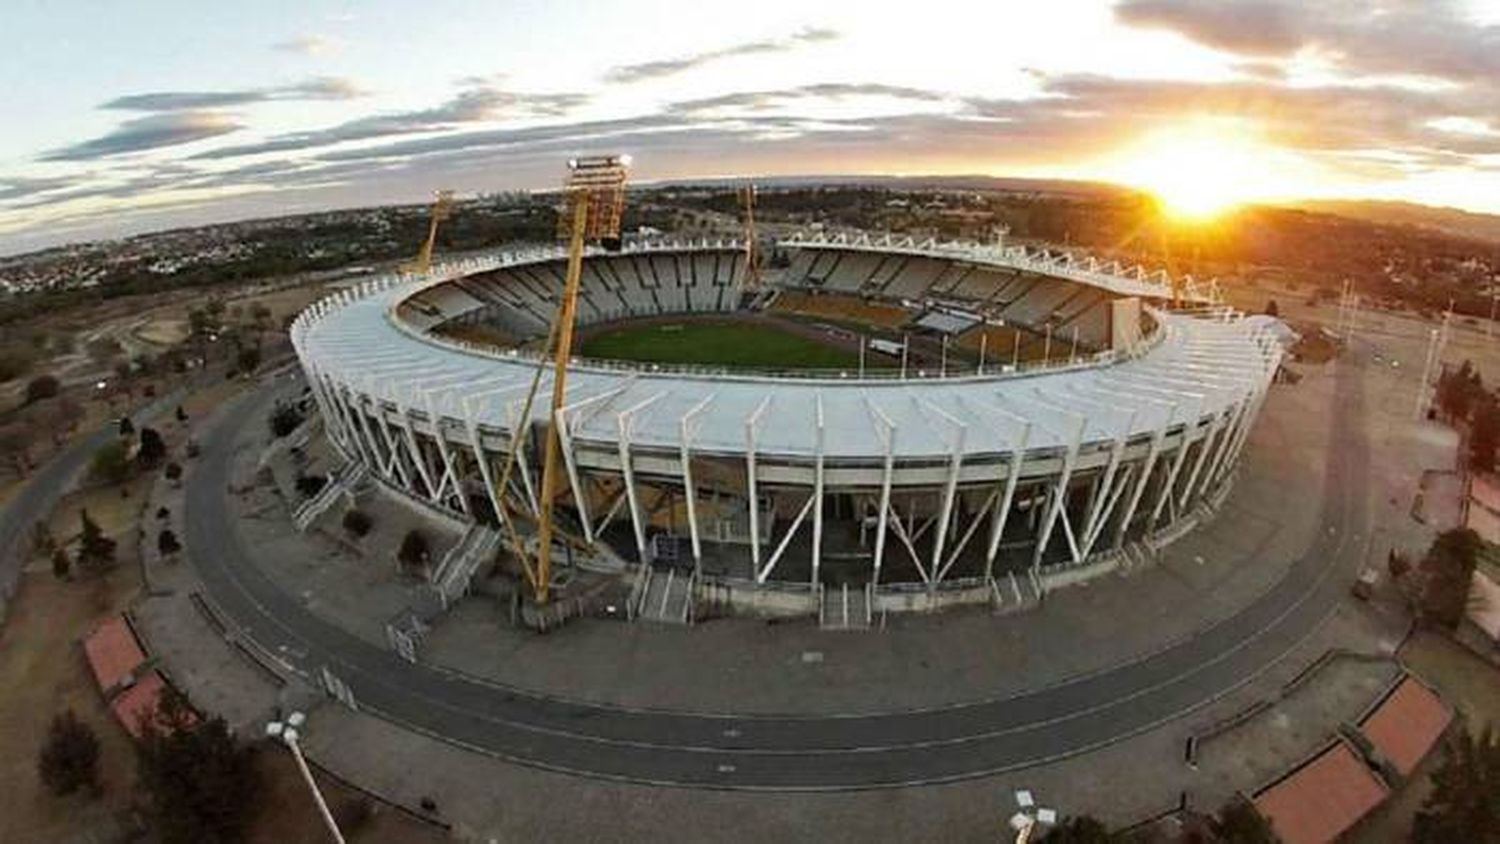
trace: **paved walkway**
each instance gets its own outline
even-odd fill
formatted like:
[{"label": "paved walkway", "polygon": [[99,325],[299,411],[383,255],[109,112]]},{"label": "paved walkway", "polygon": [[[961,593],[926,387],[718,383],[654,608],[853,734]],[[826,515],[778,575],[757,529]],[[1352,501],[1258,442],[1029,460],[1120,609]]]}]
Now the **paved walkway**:
[{"label": "paved walkway", "polygon": [[1335,378],[1334,420],[1340,429],[1326,455],[1324,518],[1330,532],[1293,563],[1285,576],[1234,615],[1145,658],[1012,696],[999,693],[939,710],[893,710],[857,717],[786,716],[753,718],[734,709],[712,717],[660,710],[644,711],[543,698],[521,689],[485,684],[403,660],[320,619],[264,575],[224,503],[241,424],[262,414],[265,396],[248,398],[229,424],[204,437],[204,456],[189,475],[187,543],[205,588],[247,634],[309,676],[327,666],[353,687],[362,707],[403,723],[518,761],[552,769],[633,780],[737,788],[840,788],[940,782],[1019,767],[1112,742],[1193,710],[1232,690],[1305,639],[1338,603],[1364,553],[1359,541],[1369,515],[1360,500],[1369,470],[1360,421],[1363,386],[1360,370],[1341,368]]},{"label": "paved walkway", "polygon": [[[1035,787],[1042,799],[1067,811],[1089,810],[1118,823],[1166,808],[1186,789],[1200,805],[1210,806],[1225,796],[1222,783],[1204,782],[1179,763],[1185,735],[1235,712],[1279,687],[1332,645],[1369,648],[1374,643],[1393,644],[1400,625],[1374,619],[1346,600],[1312,637],[1294,645],[1288,656],[1235,690],[1189,715],[1081,756],[1049,762],[1020,771],[941,786],[870,793],[766,795],[657,788],[586,780],[510,765],[366,715],[325,706],[315,714],[308,745],[315,758],[335,771],[411,805],[429,794],[439,801],[439,813],[466,828],[505,838],[538,835],[596,838],[606,828],[612,838],[649,835],[666,840],[819,836],[826,840],[867,840],[872,836],[990,840],[1011,808],[1010,787]],[[1369,435],[1382,460],[1374,461],[1362,509],[1379,526],[1380,538],[1351,535],[1340,550],[1346,566],[1383,556],[1382,541],[1422,541],[1397,520],[1411,504],[1401,472],[1421,471],[1408,467],[1387,471],[1387,457],[1400,454],[1409,434],[1392,408],[1396,394],[1410,391],[1388,373],[1373,372],[1363,379],[1371,390]],[[1029,619],[1002,619],[1003,623],[1041,620],[1068,599],[1079,601],[1076,612],[1109,613],[1114,591],[1161,574],[1224,591],[1237,574],[1220,569],[1206,554],[1204,563],[1182,557],[1150,572],[1066,592]],[[1252,488],[1246,475],[1218,523],[1185,543],[1207,538],[1227,526],[1232,509],[1255,510],[1240,499]],[[823,642],[900,641],[901,630],[860,636],[795,631]],[[1277,549],[1295,529],[1266,531],[1266,549]],[[953,632],[959,621],[939,617],[918,622]],[[1258,436],[1257,449],[1279,449],[1284,444]],[[1291,490],[1307,489],[1289,474],[1278,477]],[[1310,384],[1273,397],[1273,408]],[[1265,458],[1257,452],[1247,455],[1247,465],[1260,466]],[[837,646],[824,646],[825,664],[837,656]],[[1328,547],[1340,549],[1336,539],[1319,539]],[[1287,436],[1295,436],[1295,421],[1288,419]],[[969,624],[996,620],[977,615]],[[767,627],[764,637],[782,632]],[[672,637],[681,631],[654,631]],[[1298,460],[1289,457],[1287,473]]]}]

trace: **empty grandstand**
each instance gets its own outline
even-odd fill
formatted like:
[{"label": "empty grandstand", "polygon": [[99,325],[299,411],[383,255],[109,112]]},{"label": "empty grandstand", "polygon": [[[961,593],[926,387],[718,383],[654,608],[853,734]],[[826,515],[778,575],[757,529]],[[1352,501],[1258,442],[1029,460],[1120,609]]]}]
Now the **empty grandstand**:
[{"label": "empty grandstand", "polygon": [[[1137,558],[1187,529],[1222,497],[1280,358],[1280,346],[1258,325],[1211,301],[1208,290],[1187,287],[1191,308],[1170,310],[1171,287],[1162,275],[1012,247],[858,237],[787,239],[775,247],[788,258],[754,295],[740,290],[745,251],[735,243],[632,243],[619,253],[591,252],[585,261],[577,318],[585,328],[654,321],[786,319],[862,351],[871,337],[902,351],[902,364],[767,372],[732,367],[579,359],[570,366],[568,405],[554,418],[538,402],[528,419],[521,413],[537,362],[525,341],[546,335],[563,281],[563,254],[538,249],[441,266],[422,276],[373,280],[312,307],[295,322],[292,336],[333,443],[380,482],[467,519],[494,523],[502,507],[536,507],[535,447],[547,425],[558,424],[568,476],[564,517],[579,546],[627,566],[641,593],[675,582],[677,600],[826,615],[835,594],[845,618],[973,600],[1008,606],[1037,599],[1048,583]],[[509,446],[522,445],[511,489],[496,487]],[[905,349],[940,349],[944,365],[907,364]]]}]

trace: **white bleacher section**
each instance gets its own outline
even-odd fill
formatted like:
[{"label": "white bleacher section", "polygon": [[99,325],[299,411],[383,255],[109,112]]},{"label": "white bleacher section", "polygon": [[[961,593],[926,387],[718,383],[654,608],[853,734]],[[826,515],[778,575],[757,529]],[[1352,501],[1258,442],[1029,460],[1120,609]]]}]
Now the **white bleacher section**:
[{"label": "white bleacher section", "polygon": [[[580,280],[577,317],[580,325],[630,317],[680,313],[728,311],[738,307],[742,251],[725,249],[639,255],[598,255],[585,262]],[[421,291],[400,306],[400,317],[410,325],[424,331],[457,320],[489,322],[512,336],[527,338],[546,334],[565,281],[565,262],[557,261],[508,267],[460,278]]]}]

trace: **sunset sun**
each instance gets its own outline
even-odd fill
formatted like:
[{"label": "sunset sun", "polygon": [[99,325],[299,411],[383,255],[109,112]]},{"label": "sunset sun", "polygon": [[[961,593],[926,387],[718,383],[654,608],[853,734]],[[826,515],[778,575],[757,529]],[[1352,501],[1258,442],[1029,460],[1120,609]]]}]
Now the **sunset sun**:
[{"label": "sunset sun", "polygon": [[1112,168],[1118,181],[1147,191],[1157,197],[1169,215],[1188,220],[1204,220],[1212,218],[1249,201],[1265,198],[1274,192],[1268,168],[1269,151],[1258,146],[1252,135],[1234,126],[1210,122],[1201,122],[1155,131],[1122,152]]}]

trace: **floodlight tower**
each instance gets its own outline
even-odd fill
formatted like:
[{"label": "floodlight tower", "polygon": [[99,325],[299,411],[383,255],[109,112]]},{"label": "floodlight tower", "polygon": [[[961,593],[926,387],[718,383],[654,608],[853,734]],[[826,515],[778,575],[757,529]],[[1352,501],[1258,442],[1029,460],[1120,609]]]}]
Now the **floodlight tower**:
[{"label": "floodlight tower", "polygon": [[740,198],[744,213],[744,230],[746,271],[744,289],[754,293],[760,289],[760,267],[754,211],[756,192],[754,184],[750,182],[740,189]]},{"label": "floodlight tower", "polygon": [[439,224],[450,217],[453,194],[452,190],[441,190],[436,192],[434,202],[431,209],[428,235],[416,258],[401,267],[405,271],[420,274],[428,271],[431,266]]},{"label": "floodlight tower", "polygon": [[567,366],[570,359],[583,254],[586,242],[598,242],[608,250],[619,250],[621,243],[621,222],[629,157],[613,155],[571,159],[564,191],[564,208],[559,220],[559,233],[566,232],[569,239],[569,257],[564,289],[557,317],[557,339],[553,350],[554,372],[551,413],[548,418],[539,509],[537,561],[533,586],[536,603],[544,606],[550,598],[550,572],[554,506],[560,479],[560,440],[557,428],[560,412],[566,403]]}]

